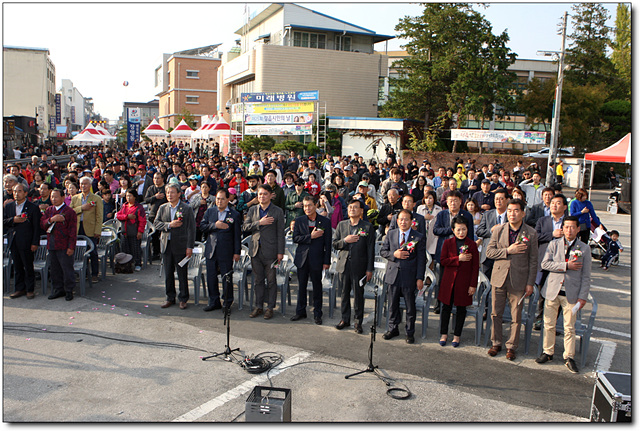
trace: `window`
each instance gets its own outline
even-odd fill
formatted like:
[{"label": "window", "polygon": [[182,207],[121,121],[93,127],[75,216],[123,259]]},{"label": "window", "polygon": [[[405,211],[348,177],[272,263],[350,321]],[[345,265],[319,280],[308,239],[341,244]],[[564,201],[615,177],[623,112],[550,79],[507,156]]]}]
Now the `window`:
[{"label": "window", "polygon": [[186,104],[199,104],[198,100],[199,96],[191,96],[187,95],[186,98]]},{"label": "window", "polygon": [[336,36],[336,50],[345,51],[351,51],[351,37],[349,36]]},{"label": "window", "polygon": [[199,71],[197,70],[186,70],[187,73],[186,77],[189,78],[195,79],[199,79],[199,75],[198,77]]},{"label": "window", "polygon": [[326,48],[326,35],[322,34],[303,32],[293,31],[293,46],[302,47],[307,47],[311,48],[324,49]]}]

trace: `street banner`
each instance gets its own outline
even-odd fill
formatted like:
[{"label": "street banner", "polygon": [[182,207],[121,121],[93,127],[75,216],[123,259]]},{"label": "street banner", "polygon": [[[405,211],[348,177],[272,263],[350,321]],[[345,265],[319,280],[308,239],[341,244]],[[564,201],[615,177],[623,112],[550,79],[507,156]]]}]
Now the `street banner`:
[{"label": "street banner", "polygon": [[56,124],[61,124],[61,95],[56,93],[55,98],[55,104],[56,120]]},{"label": "street banner", "polygon": [[74,124],[75,124],[75,116],[76,112],[75,110],[75,106],[72,105],[70,111],[71,119],[71,123]]},{"label": "street banner", "polygon": [[245,126],[244,133],[246,135],[312,135],[312,125],[304,125],[251,125]]},{"label": "street banner", "polygon": [[536,144],[540,144],[544,145],[546,141],[546,132],[524,131],[485,130],[467,129],[451,129],[451,141],[458,141],[484,142],[501,143],[513,143]]},{"label": "street banner", "polygon": [[140,139],[140,111],[137,107],[135,108],[127,108],[127,148],[130,149],[132,148],[133,144],[136,140]]},{"label": "street banner", "polygon": [[256,125],[259,124],[263,125],[272,124],[292,124],[298,123],[311,124],[313,121],[313,113],[307,113],[303,114],[246,114],[244,124]]},{"label": "street banner", "polygon": [[50,115],[49,118],[49,130],[54,131],[52,130],[56,130],[56,117],[52,115]]},{"label": "street banner", "polygon": [[319,91],[315,90],[316,91],[306,91],[284,92],[272,92],[250,93],[241,93],[241,101],[245,103],[264,102],[290,102],[313,101],[317,101],[319,96]]}]

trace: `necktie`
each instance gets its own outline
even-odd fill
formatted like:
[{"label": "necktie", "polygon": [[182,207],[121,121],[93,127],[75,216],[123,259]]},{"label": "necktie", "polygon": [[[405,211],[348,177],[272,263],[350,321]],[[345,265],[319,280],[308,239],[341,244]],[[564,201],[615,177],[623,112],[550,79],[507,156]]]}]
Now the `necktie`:
[{"label": "necktie", "polygon": [[400,246],[402,247],[405,243],[405,235],[403,232],[401,235],[401,238],[402,236]]},{"label": "necktie", "polygon": [[503,215],[499,215],[498,218],[498,223],[499,225],[503,224]]}]

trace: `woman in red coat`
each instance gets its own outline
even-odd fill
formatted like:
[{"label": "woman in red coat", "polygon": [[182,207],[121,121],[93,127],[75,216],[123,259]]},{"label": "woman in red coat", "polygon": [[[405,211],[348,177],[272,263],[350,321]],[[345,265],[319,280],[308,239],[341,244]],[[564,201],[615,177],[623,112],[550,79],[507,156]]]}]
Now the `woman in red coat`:
[{"label": "woman in red coat", "polygon": [[467,237],[467,222],[464,217],[456,216],[452,222],[454,237],[445,240],[442,246],[440,263],[444,271],[440,284],[438,299],[442,304],[440,316],[440,331],[441,335],[440,346],[446,345],[449,324],[452,307],[456,305],[456,321],[452,345],[457,348],[460,343],[460,338],[466,315],[466,307],[472,304],[477,285],[479,269],[479,254],[475,242]]},{"label": "woman in red coat", "polygon": [[123,205],[116,215],[117,219],[121,221],[123,225],[123,231],[124,235],[123,248],[124,252],[133,256],[135,263],[135,270],[140,272],[142,263],[141,254],[141,241],[147,222],[145,211],[141,204],[137,202],[138,196],[137,191],[133,188],[126,190],[126,199],[127,203]]}]

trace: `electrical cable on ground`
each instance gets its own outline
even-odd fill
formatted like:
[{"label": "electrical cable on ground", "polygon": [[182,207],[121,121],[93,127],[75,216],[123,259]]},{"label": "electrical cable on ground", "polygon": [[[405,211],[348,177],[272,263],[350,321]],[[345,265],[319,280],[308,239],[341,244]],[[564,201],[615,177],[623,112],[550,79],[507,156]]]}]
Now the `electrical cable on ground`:
[{"label": "electrical cable on ground", "polygon": [[[30,332],[60,334],[84,335],[116,341],[160,347],[174,348],[210,353],[210,351],[190,346],[173,343],[140,341],[100,335],[82,331],[70,331],[52,330],[32,326],[22,325],[2,325],[5,330],[20,332]],[[274,386],[268,373],[283,362],[283,356],[276,352],[262,352],[254,356],[245,356],[240,360],[233,353],[222,359],[237,364],[251,374],[261,374],[266,372],[266,376],[272,389]],[[412,394],[406,385],[402,384],[405,388],[391,387],[386,391],[387,395],[395,399],[402,400],[410,398]],[[290,365],[281,369],[282,371],[296,366],[315,363],[324,364],[355,370],[356,368],[330,362],[313,360],[315,361],[305,361]],[[388,386],[397,382],[395,379],[381,376],[382,381]]]}]

